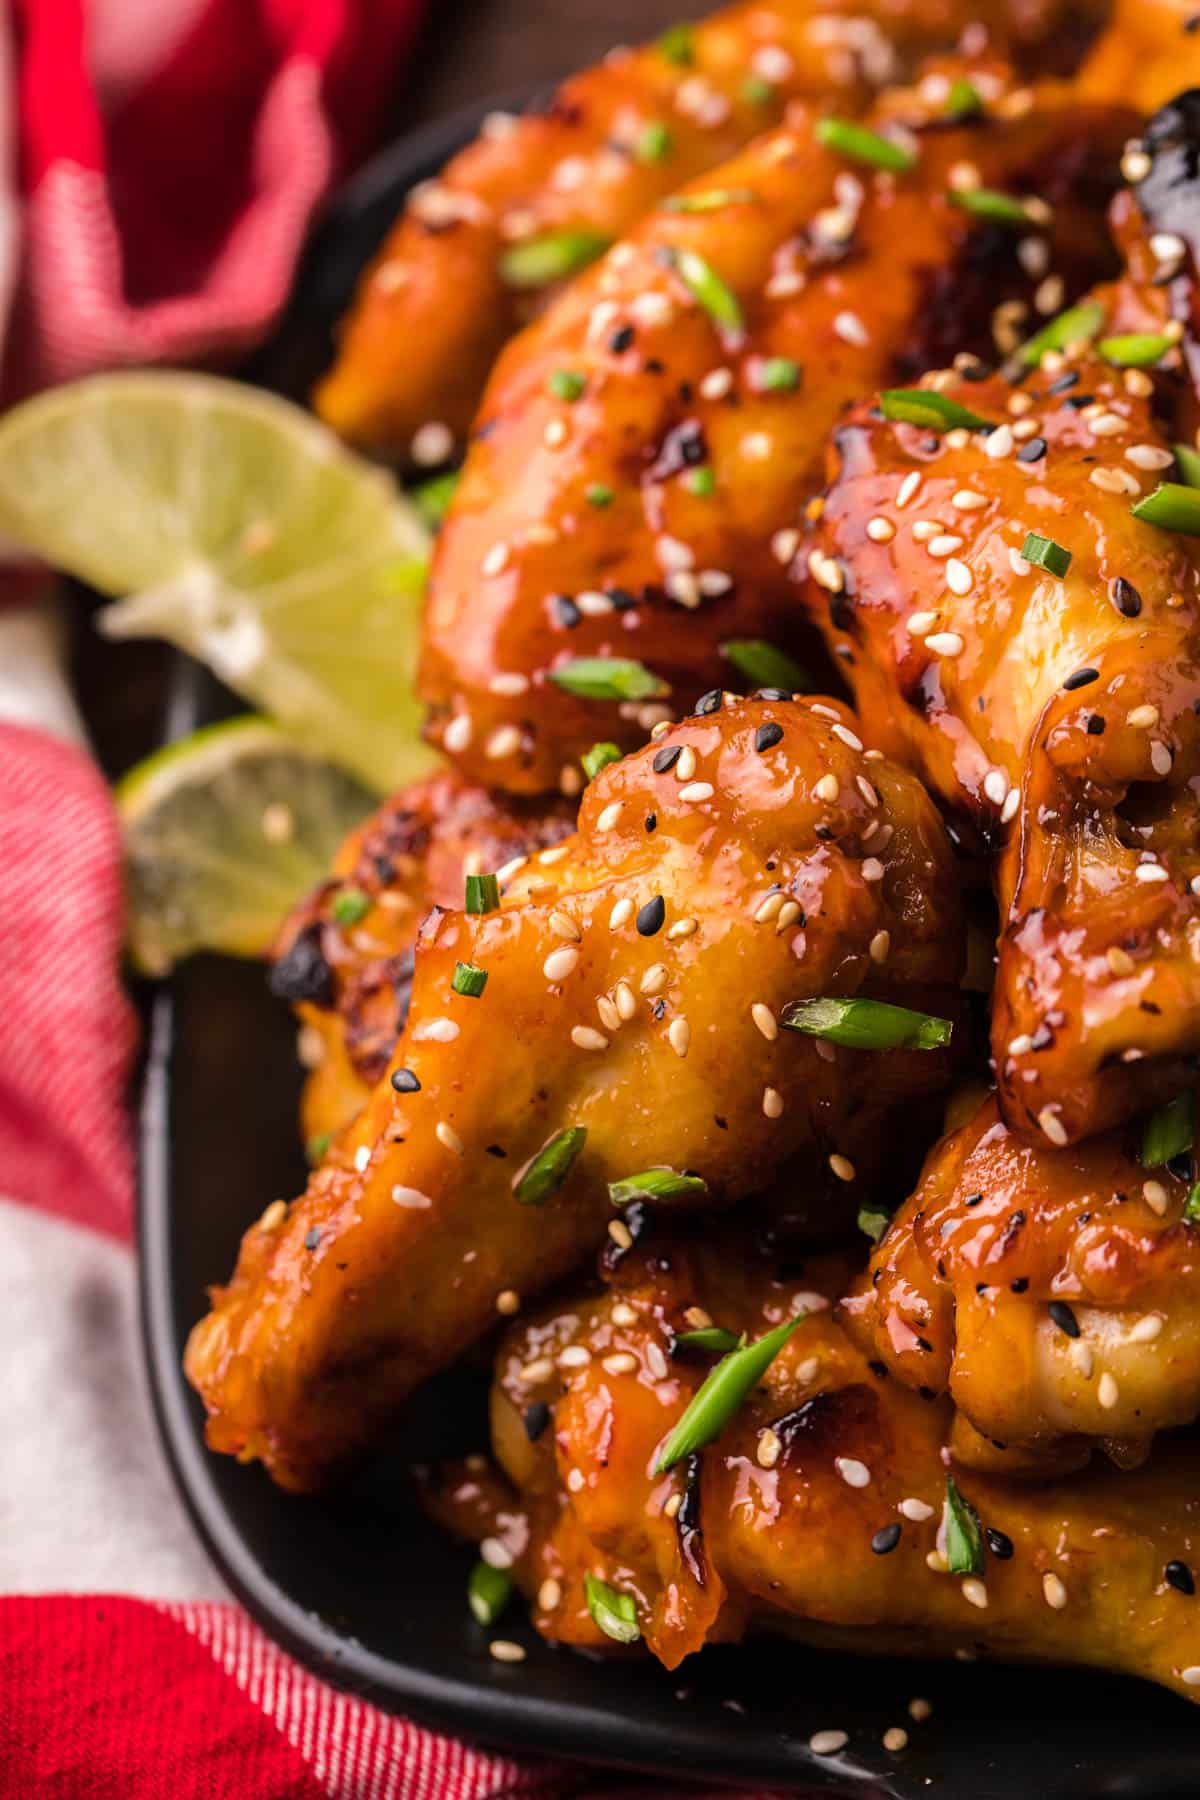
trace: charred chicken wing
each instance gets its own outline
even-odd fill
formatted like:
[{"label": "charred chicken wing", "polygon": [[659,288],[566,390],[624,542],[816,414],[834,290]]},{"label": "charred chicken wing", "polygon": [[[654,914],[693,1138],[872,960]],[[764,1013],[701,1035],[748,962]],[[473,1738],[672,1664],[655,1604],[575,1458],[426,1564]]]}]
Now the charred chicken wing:
[{"label": "charred chicken wing", "polygon": [[604,1239],[613,1212],[606,1184],[651,1171],[675,1171],[684,1196],[728,1202],[762,1189],[790,1157],[824,1171],[831,1191],[857,1193],[872,1165],[891,1154],[883,1122],[947,1079],[945,1050],[851,1051],[778,1029],[783,1005],[802,997],[865,994],[946,1015],[962,959],[956,876],[937,812],[914,779],[863,749],[846,710],[825,702],[711,697],[708,709],[602,773],[584,795],[577,836],[541,853],[512,878],[501,905],[483,887],[466,913],[434,909],[418,939],[410,1011],[390,1071],[298,1202],[272,1205],[245,1238],[237,1271],[189,1342],[187,1372],[207,1403],[212,1447],[263,1461],[283,1485],[308,1487],[384,1425],[412,1388],[474,1340],[501,1311],[563,1274]]}]

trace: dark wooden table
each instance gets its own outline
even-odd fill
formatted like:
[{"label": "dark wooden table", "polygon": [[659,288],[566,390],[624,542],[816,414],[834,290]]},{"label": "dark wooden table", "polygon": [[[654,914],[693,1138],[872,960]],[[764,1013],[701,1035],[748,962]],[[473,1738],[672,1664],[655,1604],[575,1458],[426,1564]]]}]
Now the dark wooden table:
[{"label": "dark wooden table", "polygon": [[[471,103],[549,82],[600,57],[616,44],[650,37],[688,11],[685,0],[446,0],[426,0],[426,18],[420,37],[399,77],[387,136],[400,136],[416,126]],[[117,776],[154,746],[160,733],[165,653],[154,644],[105,645],[91,628],[91,608],[80,599],[72,610],[72,674],[103,767]]]}]

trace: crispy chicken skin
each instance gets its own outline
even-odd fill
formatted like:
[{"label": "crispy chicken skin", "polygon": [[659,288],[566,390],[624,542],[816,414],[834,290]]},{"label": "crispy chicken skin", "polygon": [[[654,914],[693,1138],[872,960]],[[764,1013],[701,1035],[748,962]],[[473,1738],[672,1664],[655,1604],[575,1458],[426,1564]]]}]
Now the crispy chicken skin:
[{"label": "crispy chicken skin", "polygon": [[[334,1135],[354,1118],[388,1065],[409,1008],[417,931],[432,906],[461,907],[466,874],[495,870],[517,858],[557,844],[573,830],[575,808],[564,799],[523,802],[471,786],[449,770],[398,792],[345,840],[328,878],[293,911],[275,947],[270,982],[273,993],[294,1003],[305,1032],[303,1057],[311,1069],[302,1104],[302,1126],[306,1140]],[[349,897],[368,906],[348,924],[337,916]]]},{"label": "crispy chicken skin", "polygon": [[[684,210],[658,210],[507,349],[491,377],[456,497],[436,547],[426,607],[420,689],[433,710],[428,734],[474,779],[525,792],[576,782],[580,755],[598,738],[633,745],[646,725],[645,697],[583,698],[561,687],[575,658],[633,658],[659,679],[677,711],[731,678],[727,640],[767,640],[806,659],[815,648],[785,573],[805,505],[820,484],[826,437],[846,406],[879,383],[920,371],[964,346],[989,349],[996,306],[1032,295],[1052,267],[1071,283],[1115,262],[1100,217],[1132,115],[1081,112],[1058,85],[998,98],[991,115],[948,126],[944,85],[890,94],[870,117],[873,128],[910,130],[918,161],[907,174],[867,166],[816,140],[817,114],[798,107],[790,128],[763,138],[680,198]],[[1036,194],[1056,208],[1054,225],[1024,234],[979,217],[946,196],[967,163],[988,188]]]},{"label": "crispy chicken skin", "polygon": [[[715,1202],[759,1191],[798,1152],[842,1195],[857,1195],[873,1162],[892,1154],[884,1122],[948,1079],[947,1052],[845,1052],[776,1028],[780,1008],[792,998],[861,992],[935,1011],[952,1011],[962,954],[957,879],[937,812],[914,778],[863,752],[845,709],[826,702],[750,700],[684,721],[643,751],[605,769],[584,795],[577,836],[542,854],[510,883],[501,908],[480,916],[435,910],[418,938],[411,1008],[390,1072],[298,1202],[274,1205],[246,1235],[235,1275],[191,1336],[185,1365],[208,1408],[211,1446],[263,1462],[284,1486],[307,1488],[380,1429],[409,1391],[488,1328],[502,1293],[534,1294],[603,1242],[612,1211],[605,1183],[659,1166],[701,1174]],[[543,1205],[521,1203],[514,1191],[532,1159],[568,1129],[588,1134]],[[487,971],[484,993],[469,998],[451,985],[459,963]]]},{"label": "crispy chicken skin", "polygon": [[748,0],[638,50],[620,50],[564,83],[548,108],[519,118],[492,115],[478,140],[452,160],[438,179],[417,189],[363,278],[342,332],[338,360],[314,393],[318,411],[334,429],[355,443],[399,457],[440,461],[471,420],[492,362],[505,341],[557,288],[552,277],[514,287],[502,271],[505,251],[549,237],[578,234],[597,248],[616,239],[667,194],[734,155],[753,136],[781,122],[796,97],[818,101],[837,111],[855,113],[882,83],[897,80],[926,52],[950,48],[966,27],[1033,52],[1099,10],[1046,0],[863,0]]},{"label": "crispy chicken skin", "polygon": [[[508,1480],[460,1467],[429,1501],[436,1515],[468,1537],[498,1536],[511,1551],[538,1630],[555,1641],[612,1649],[588,1613],[583,1578],[590,1571],[634,1598],[643,1639],[669,1668],[706,1642],[736,1639],[753,1626],[780,1629],[840,1648],[947,1654],[954,1650],[1118,1669],[1160,1682],[1191,1698],[1200,1672],[1200,1625],[1194,1601],[1169,1584],[1166,1565],[1200,1558],[1200,1508],[1195,1447],[1173,1449],[1133,1476],[1099,1468],[1068,1483],[1043,1488],[960,1470],[956,1477],[987,1535],[982,1575],[964,1579],[926,1562],[941,1548],[951,1410],[946,1400],[926,1401],[864,1359],[820,1299],[836,1293],[847,1265],[815,1259],[801,1283],[778,1278],[745,1242],[660,1228],[622,1258],[606,1254],[608,1287],[599,1297],[576,1297],[512,1328],[500,1349],[492,1408],[494,1444]],[[696,1307],[730,1330],[756,1337],[781,1321],[810,1309],[755,1389],[709,1447],[663,1475],[651,1473],[658,1454],[712,1359],[671,1353],[675,1335],[692,1327]]]},{"label": "crispy chicken skin", "polygon": [[[969,1122],[934,1147],[915,1191],[891,1223],[842,1311],[860,1345],[911,1387],[948,1393],[978,1435],[1036,1469],[1045,1450],[1053,1463],[1085,1457],[1097,1443],[1123,1465],[1142,1460],[1156,1431],[1191,1422],[1200,1411],[1200,1232],[1183,1218],[1191,1181],[1168,1168],[1144,1169],[1136,1156],[1138,1131],[1113,1131],[1060,1151],[1028,1144],[1011,1132],[990,1099]],[[978,1459],[1005,1466],[981,1443]]]}]

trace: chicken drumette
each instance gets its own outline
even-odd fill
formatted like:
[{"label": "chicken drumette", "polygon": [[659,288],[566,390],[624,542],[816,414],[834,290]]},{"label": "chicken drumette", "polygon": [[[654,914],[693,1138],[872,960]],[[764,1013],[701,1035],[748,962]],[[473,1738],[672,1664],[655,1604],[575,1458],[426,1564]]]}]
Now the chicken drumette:
[{"label": "chicken drumette", "polygon": [[410,1013],[389,1073],[296,1203],[275,1203],[245,1237],[237,1271],[189,1342],[186,1369],[208,1406],[212,1447],[263,1461],[284,1485],[307,1487],[379,1429],[413,1387],[474,1340],[501,1311],[559,1277],[602,1240],[613,1214],[606,1184],[654,1169],[690,1173],[683,1197],[728,1202],[761,1190],[789,1160],[814,1194],[856,1195],[896,1145],[883,1126],[947,1079],[945,1050],[850,1051],[778,1029],[783,1005],[798,998],[863,993],[943,1015],[953,1012],[961,952],[957,875],[936,811],[916,780],[863,749],[846,710],[830,703],[713,695],[702,712],[601,774],[584,795],[577,836],[541,853],[513,878],[501,903],[477,915],[434,909],[418,939]]}]

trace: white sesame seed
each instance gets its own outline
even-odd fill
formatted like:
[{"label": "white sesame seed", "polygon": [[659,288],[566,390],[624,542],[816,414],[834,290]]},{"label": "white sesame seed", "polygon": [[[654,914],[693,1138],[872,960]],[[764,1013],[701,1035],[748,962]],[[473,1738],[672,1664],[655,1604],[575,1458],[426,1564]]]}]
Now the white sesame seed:
[{"label": "white sesame seed", "polygon": [[1102,491],[1111,494],[1139,494],[1140,490],[1138,483],[1132,475],[1120,468],[1098,467],[1091,470],[1089,477],[1090,482]]},{"label": "white sesame seed", "polygon": [[567,978],[575,969],[579,960],[579,951],[572,947],[565,947],[556,950],[549,954],[543,964],[543,974],[550,982],[559,982]]},{"label": "white sesame seed", "polygon": [[844,342],[860,347],[866,347],[870,342],[870,336],[862,320],[853,311],[843,310],[836,315],[833,321],[833,330],[835,335]]},{"label": "white sesame seed", "polygon": [[1000,815],[1001,823],[1009,823],[1015,815],[1019,807],[1020,801],[1020,790],[1015,786],[1010,789],[1002,807]]},{"label": "white sesame seed", "polygon": [[609,927],[613,930],[619,929],[632,917],[634,910],[634,901],[628,897],[623,897],[614,904],[609,917]]},{"label": "white sesame seed", "polygon": [[1170,773],[1173,763],[1172,753],[1168,745],[1161,741],[1156,740],[1151,743],[1150,750],[1150,759],[1153,770],[1160,776],[1165,776]]},{"label": "white sesame seed", "polygon": [[1151,884],[1165,882],[1170,878],[1167,870],[1158,864],[1139,864],[1134,871],[1135,877],[1140,883]]},{"label": "white sesame seed", "polygon": [[669,1496],[663,1507],[663,1513],[665,1517],[673,1519],[677,1516],[681,1508],[683,1500],[683,1494],[678,1491]]},{"label": "white sesame seed", "polygon": [[496,872],[498,883],[503,886],[525,867],[529,859],[525,856],[518,856],[503,864]]},{"label": "white sesame seed", "polygon": [[544,866],[551,866],[564,860],[570,852],[569,844],[564,843],[553,847],[542,850],[538,856],[538,863]]},{"label": "white sesame seed", "polygon": [[441,1018],[431,1020],[417,1026],[412,1035],[415,1041],[452,1042],[458,1038],[460,1029],[457,1023],[449,1019]]},{"label": "white sesame seed", "polygon": [[1015,441],[1010,427],[1006,424],[1002,424],[990,433],[983,441],[984,452],[989,458],[998,459],[1006,457],[1012,453]]},{"label": "white sesame seed", "polygon": [[929,540],[927,547],[929,555],[936,558],[948,557],[963,546],[964,540],[961,536],[950,533],[940,533]]},{"label": "white sesame seed", "polygon": [[1158,1314],[1146,1314],[1134,1324],[1127,1337],[1131,1343],[1153,1343],[1159,1336],[1163,1328],[1163,1317]]},{"label": "white sesame seed", "polygon": [[797,902],[789,899],[785,901],[779,911],[775,924],[776,934],[781,934],[791,926],[800,915],[801,909]]},{"label": "white sesame seed", "polygon": [[876,515],[869,520],[866,529],[867,536],[871,541],[879,543],[887,543],[895,537],[895,527],[886,517]]},{"label": "white sesame seed", "polygon": [[582,934],[579,927],[573,919],[562,910],[556,908],[549,913],[547,923],[552,932],[558,937],[572,943],[579,943]]},{"label": "white sesame seed", "polygon": [[459,1134],[445,1121],[438,1121],[435,1130],[435,1134],[442,1145],[456,1155],[461,1156],[465,1155],[465,1146]]},{"label": "white sesame seed", "polygon": [[549,1356],[541,1356],[524,1365],[520,1372],[522,1382],[527,1385],[535,1385],[550,1378],[553,1373],[553,1364]]},{"label": "white sesame seed", "polygon": [[605,616],[614,610],[611,597],[598,590],[585,589],[575,596],[575,603],[578,610],[586,616],[593,617]]},{"label": "white sesame seed", "polygon": [[668,940],[677,941],[682,940],[694,935],[698,928],[698,921],[695,917],[687,916],[675,922],[667,931]]},{"label": "white sesame seed", "polygon": [[1120,1395],[1119,1386],[1111,1372],[1105,1371],[1100,1378],[1097,1389],[1097,1397],[1101,1406],[1107,1410],[1115,1408],[1119,1401]]},{"label": "white sesame seed", "polygon": [[940,632],[927,635],[925,641],[927,647],[937,655],[952,658],[956,657],[965,649],[964,640],[960,634],[953,632]]},{"label": "white sesame seed", "polygon": [[832,734],[853,751],[862,753],[863,744],[860,738],[845,725],[839,722],[832,726]]},{"label": "white sesame seed", "polygon": [[888,930],[882,929],[874,934],[869,945],[869,953],[871,960],[878,964],[886,963],[890,950],[890,934]]},{"label": "white sesame seed", "polygon": [[432,1207],[432,1199],[420,1191],[407,1186],[397,1185],[392,1187],[390,1196],[394,1204],[410,1210],[426,1210]]},{"label": "white sesame seed", "polygon": [[1094,1356],[1090,1346],[1081,1338],[1070,1342],[1067,1353],[1072,1365],[1083,1380],[1090,1380],[1094,1371]]},{"label": "white sesame seed", "polygon": [[1147,470],[1158,470],[1168,467],[1174,459],[1171,452],[1165,448],[1148,444],[1136,444],[1126,448],[1124,453],[1127,460],[1137,467]]},{"label": "white sesame seed", "polygon": [[941,522],[933,519],[917,519],[913,524],[911,531],[913,538],[918,542],[927,543],[944,534]]},{"label": "white sesame seed", "polygon": [[560,1606],[562,1598],[562,1588],[560,1582],[552,1577],[548,1577],[541,1584],[538,1591],[537,1600],[538,1608],[543,1612],[553,1612]]},{"label": "white sesame seed", "polygon": [[495,1639],[490,1642],[489,1649],[491,1656],[499,1662],[515,1664],[523,1662],[526,1658],[526,1650],[519,1644],[509,1640]]},{"label": "white sesame seed", "polygon": [[897,1510],[905,1517],[914,1522],[925,1522],[934,1516],[934,1508],[922,1500],[916,1497],[907,1497],[900,1502]]},{"label": "white sesame seed", "polygon": [[486,578],[498,574],[504,570],[509,560],[509,545],[502,541],[496,543],[488,550],[481,563],[481,572]]},{"label": "white sesame seed", "polygon": [[911,637],[922,638],[929,633],[937,620],[937,612],[924,610],[915,612],[910,616],[907,622],[907,629]]},{"label": "white sesame seed", "polygon": [[772,448],[772,440],[769,434],[764,431],[757,431],[746,434],[740,441],[739,448],[742,454],[749,459],[761,461],[769,458]]},{"label": "white sesame seed", "polygon": [[986,1586],[983,1581],[975,1577],[968,1577],[961,1583],[961,1591],[965,1599],[973,1606],[979,1609],[986,1609],[988,1605],[988,1595]]},{"label": "white sesame seed", "polygon": [[1200,1665],[1191,1665],[1183,1669],[1180,1677],[1184,1684],[1192,1687],[1200,1686]]},{"label": "white sesame seed", "polygon": [[846,1732],[833,1729],[827,1729],[813,1733],[809,1740],[809,1748],[815,1755],[830,1756],[842,1750],[849,1740]]},{"label": "white sesame seed", "polygon": [[1159,721],[1160,714],[1158,707],[1152,704],[1144,704],[1133,708],[1126,715],[1126,723],[1136,729],[1152,729]]},{"label": "white sesame seed", "polygon": [[517,1291],[513,1289],[504,1289],[497,1294],[495,1304],[497,1312],[504,1316],[513,1316],[520,1310],[520,1297]]},{"label": "white sesame seed", "polygon": [[423,424],[414,435],[410,444],[410,454],[412,461],[421,467],[432,467],[448,459],[454,451],[454,434],[444,422],[430,421]]},{"label": "white sesame seed", "polygon": [[860,1489],[869,1485],[871,1478],[870,1472],[866,1465],[858,1459],[845,1457],[835,1457],[834,1465],[841,1479],[849,1486]]},{"label": "white sesame seed", "polygon": [[844,585],[844,574],[840,564],[833,558],[826,556],[818,550],[813,550],[808,559],[808,567],[811,577],[820,586],[828,591],[835,593],[842,592]]},{"label": "white sesame seed", "polygon": [[637,295],[630,304],[629,311],[636,323],[648,328],[653,328],[667,323],[674,317],[674,307],[667,295],[651,290]]},{"label": "white sesame seed", "polygon": [[619,1351],[606,1356],[602,1360],[602,1367],[606,1373],[616,1376],[636,1371],[638,1364],[636,1356],[627,1351]]},{"label": "white sesame seed", "polygon": [[503,1541],[493,1536],[483,1538],[479,1545],[479,1553],[481,1558],[488,1566],[498,1570],[505,1570],[512,1567],[515,1559],[512,1552]]},{"label": "white sesame seed", "polygon": [[1009,789],[1008,779],[1002,770],[992,767],[984,778],[983,789],[986,797],[996,805],[1002,805],[1007,796]]},{"label": "white sesame seed", "polygon": [[1186,253],[1186,246],[1182,238],[1171,232],[1155,232],[1149,236],[1149,246],[1152,254],[1160,265],[1159,274],[1163,273],[1162,265],[1180,262]]},{"label": "white sesame seed", "polygon": [[571,1030],[571,1040],[578,1048],[588,1051],[602,1051],[608,1047],[609,1039],[600,1032],[591,1027],[578,1025]]},{"label": "white sesame seed", "polygon": [[497,728],[489,737],[485,746],[485,756],[492,760],[499,760],[514,754],[519,750],[521,742],[521,731],[516,725],[506,725]]},{"label": "white sesame seed", "polygon": [[780,564],[785,565],[791,562],[797,551],[800,541],[800,532],[792,528],[785,528],[776,532],[771,539],[772,554]]},{"label": "white sesame seed", "polygon": [[756,1460],[759,1466],[765,1469],[773,1468],[778,1462],[782,1449],[782,1443],[776,1432],[768,1426],[759,1435],[756,1448]]},{"label": "white sesame seed", "polygon": [[1013,1037],[1007,1045],[1007,1052],[1009,1056],[1018,1057],[1029,1054],[1033,1047],[1033,1038],[1026,1032]]},{"label": "white sesame seed", "polygon": [[920,484],[920,471],[912,470],[904,477],[897,492],[895,504],[899,508],[903,508],[916,492]]},{"label": "white sesame seed", "polygon": [[566,440],[568,435],[568,428],[564,418],[556,415],[549,420],[545,426],[542,435],[545,446],[552,449],[560,447]]},{"label": "white sesame seed", "polygon": [[669,1372],[669,1364],[663,1351],[657,1343],[651,1341],[645,1346],[644,1353],[645,1362],[652,1376],[657,1380],[665,1380]]},{"label": "white sesame seed", "polygon": [[733,386],[733,373],[728,367],[722,367],[710,371],[703,376],[699,384],[699,391],[702,397],[709,400],[720,399],[727,395]]},{"label": "white sesame seed", "polygon": [[712,798],[715,790],[712,784],[704,781],[691,782],[679,790],[679,799],[686,803],[700,803]]},{"label": "white sesame seed", "polygon": [[698,582],[700,593],[707,598],[719,597],[729,592],[733,585],[733,578],[725,571],[714,569],[704,569],[699,573]]},{"label": "white sesame seed", "polygon": [[617,1219],[609,1222],[607,1229],[609,1238],[622,1250],[628,1250],[632,1247],[633,1239],[628,1227],[621,1220]]},{"label": "white sesame seed", "polygon": [[623,1022],[627,1022],[635,1016],[637,1009],[637,1002],[632,989],[626,980],[622,979],[617,982],[613,995],[618,1018]]},{"label": "white sesame seed", "polygon": [[1038,1113],[1038,1123],[1045,1136],[1058,1147],[1064,1147],[1068,1141],[1068,1134],[1059,1117],[1060,1108],[1056,1105],[1047,1105]]},{"label": "white sesame seed", "polygon": [[946,584],[955,595],[964,596],[970,592],[973,585],[973,575],[968,565],[956,558],[951,558],[946,565],[945,574]]},{"label": "white sesame seed", "polygon": [[1067,1590],[1058,1575],[1048,1571],[1042,1578],[1042,1590],[1046,1602],[1053,1610],[1063,1610],[1068,1602]]},{"label": "white sesame seed", "polygon": [[856,787],[867,805],[874,807],[879,805],[879,795],[873,785],[865,776],[858,774],[855,778]]},{"label": "white sesame seed", "polygon": [[560,1353],[557,1359],[560,1368],[575,1368],[587,1366],[591,1360],[591,1353],[586,1345],[575,1344],[566,1346]]},{"label": "white sesame seed", "polygon": [[777,1119],[782,1115],[784,1108],[783,1098],[779,1091],[769,1086],[764,1089],[762,1104],[763,1115],[770,1119]]},{"label": "white sesame seed", "polygon": [[573,1468],[568,1473],[565,1484],[569,1492],[576,1493],[581,1492],[585,1484],[585,1476],[579,1468]]},{"label": "white sesame seed", "polygon": [[686,1057],[690,1043],[690,1027],[686,1019],[682,1016],[674,1019],[668,1029],[668,1040],[672,1048],[680,1058]]},{"label": "white sesame seed", "polygon": [[765,897],[757,909],[754,915],[755,922],[761,923],[769,922],[776,918],[782,907],[784,897],[781,891],[776,890]]},{"label": "white sesame seed", "polygon": [[1089,420],[1089,428],[1093,436],[1100,437],[1106,437],[1118,435],[1126,429],[1127,421],[1119,415],[1109,412],[1103,412]]},{"label": "white sesame seed", "polygon": [[288,1209],[288,1203],[280,1198],[268,1204],[258,1221],[259,1229],[269,1233],[278,1229],[286,1220]]},{"label": "white sesame seed", "polygon": [[883,879],[885,871],[882,863],[877,857],[867,857],[862,862],[860,866],[862,876],[865,881],[873,883]]},{"label": "white sesame seed", "polygon": [[1032,565],[1014,548],[1010,548],[1008,552],[1008,560],[1012,572],[1019,577],[1027,576],[1031,571]]},{"label": "white sesame seed", "polygon": [[819,778],[814,785],[814,793],[817,798],[828,803],[836,802],[840,791],[838,779],[831,772]]},{"label": "white sesame seed", "polygon": [[595,824],[598,831],[605,832],[613,828],[618,822],[623,806],[623,802],[618,800],[611,803],[604,807],[597,817]]},{"label": "white sesame seed", "polygon": [[660,962],[653,964],[645,971],[639,984],[640,990],[644,995],[654,995],[660,992],[667,985],[669,974],[666,965]]},{"label": "white sesame seed", "polygon": [[617,1301],[611,1309],[611,1317],[614,1324],[624,1327],[635,1325],[638,1319],[638,1315],[635,1309],[625,1301]]},{"label": "white sesame seed", "polygon": [[908,1744],[908,1734],[902,1727],[891,1727],[884,1732],[882,1738],[882,1744],[885,1749],[893,1754],[904,1750]]},{"label": "white sesame seed", "polygon": [[363,1173],[371,1161],[371,1147],[363,1144],[356,1149],[353,1161],[356,1172]]},{"label": "white sesame seed", "polygon": [[1143,180],[1150,172],[1153,165],[1151,157],[1138,146],[1131,146],[1123,155],[1120,166],[1122,175],[1128,183],[1135,184]]},{"label": "white sesame seed", "polygon": [[778,1025],[774,1014],[771,1008],[763,1002],[754,1002],[750,1009],[753,1022],[765,1039],[772,1042],[778,1037]]},{"label": "white sesame seed", "polygon": [[828,1164],[832,1172],[839,1180],[849,1183],[856,1179],[856,1170],[854,1164],[845,1156],[835,1152],[828,1157]]}]

